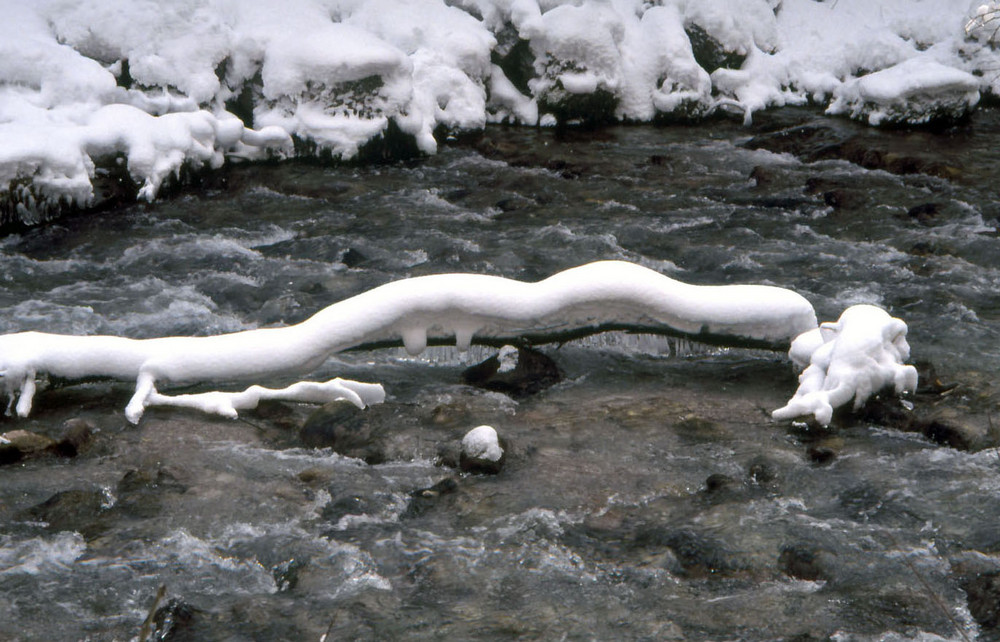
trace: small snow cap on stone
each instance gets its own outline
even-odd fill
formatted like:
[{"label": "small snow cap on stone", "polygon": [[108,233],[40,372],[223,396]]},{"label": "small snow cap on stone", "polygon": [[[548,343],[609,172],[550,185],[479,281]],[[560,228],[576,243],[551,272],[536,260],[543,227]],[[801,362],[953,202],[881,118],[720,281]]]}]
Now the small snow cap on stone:
[{"label": "small snow cap on stone", "polygon": [[467,458],[497,462],[503,457],[503,451],[496,431],[493,427],[486,425],[481,425],[468,432],[462,440],[462,452]]}]

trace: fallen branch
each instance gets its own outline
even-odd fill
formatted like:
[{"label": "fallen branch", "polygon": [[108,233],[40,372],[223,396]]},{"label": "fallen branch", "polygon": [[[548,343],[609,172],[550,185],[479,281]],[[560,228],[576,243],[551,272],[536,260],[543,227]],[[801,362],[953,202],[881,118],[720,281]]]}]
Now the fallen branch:
[{"label": "fallen branch", "polygon": [[410,354],[418,354],[430,343],[452,336],[459,350],[466,350],[474,342],[528,336],[552,340],[597,332],[610,326],[645,332],[712,338],[716,343],[752,344],[781,348],[799,334],[816,327],[816,317],[810,302],[788,289],[754,285],[699,286],[682,283],[636,264],[607,260],[567,270],[534,284],[494,276],[466,274],[424,276],[393,282],[332,305],[297,325],[204,337],[171,337],[140,340],[108,336],[74,336],[33,332],[0,335],[0,371],[10,403],[22,418],[30,413],[37,375],[41,373],[67,379],[106,377],[136,381],[136,391],[125,409],[128,420],[137,423],[148,405],[170,405],[196,408],[229,416],[263,398],[303,399],[315,394],[323,398],[334,389],[357,403],[351,392],[368,404],[359,383],[297,384],[281,392],[252,387],[242,393],[207,393],[169,397],[157,392],[157,384],[253,380],[314,371],[333,353],[355,347],[400,340]]},{"label": "fallen branch", "polygon": [[821,424],[829,425],[834,409],[853,401],[857,411],[872,395],[891,386],[897,394],[916,391],[918,377],[916,368],[902,363],[909,357],[910,349],[906,340],[907,326],[902,320],[892,317],[882,309],[869,305],[856,305],[845,310],[837,322],[824,323],[818,328],[803,334],[794,341],[789,353],[793,362],[805,368],[799,378],[799,387],[787,405],[774,411],[772,417],[779,420],[811,415]]}]

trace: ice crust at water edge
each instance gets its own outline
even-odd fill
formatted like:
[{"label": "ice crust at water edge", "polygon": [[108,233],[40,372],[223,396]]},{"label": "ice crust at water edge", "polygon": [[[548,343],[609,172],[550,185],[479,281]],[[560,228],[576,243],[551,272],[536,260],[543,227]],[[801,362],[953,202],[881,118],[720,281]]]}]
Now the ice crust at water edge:
[{"label": "ice crust at water edge", "polygon": [[818,327],[812,305],[797,293],[777,287],[753,285],[699,286],[685,284],[641,266],[621,261],[601,261],[566,270],[534,284],[493,276],[470,274],[433,275],[392,282],[332,305],[297,325],[202,337],[168,337],[138,340],[111,336],[74,336],[33,332],[0,335],[0,370],[10,402],[22,418],[30,413],[38,373],[72,379],[100,376],[136,381],[136,391],[125,412],[130,421],[137,422],[148,405],[180,406],[231,417],[267,398],[320,403],[345,398],[361,408],[384,400],[382,386],[336,379],[325,383],[301,382],[277,391],[255,385],[239,393],[217,392],[170,396],[159,393],[157,384],[258,380],[316,370],[333,352],[400,339],[409,353],[419,354],[432,338],[452,337],[461,351],[477,339],[529,337],[551,342],[612,327],[707,338],[739,344],[749,341],[791,345],[791,358],[800,365],[808,363],[793,401],[774,414],[780,419],[812,413],[821,423],[829,423],[833,409],[855,398],[857,405],[890,383],[899,393],[915,388],[916,370],[901,363],[909,356],[905,323],[870,305],[850,307],[837,322]]},{"label": "ice crust at water edge", "polygon": [[[997,92],[1000,76],[983,72],[1000,66],[989,25],[969,21],[975,14],[967,0],[892,0],[887,2],[790,0],[674,0],[653,6],[639,0],[603,2],[467,0],[448,4],[441,0],[297,0],[279,5],[264,0],[115,3],[98,1],[41,0],[33,3],[3,2],[5,19],[0,31],[0,192],[31,187],[15,199],[27,211],[42,202],[70,201],[84,206],[94,197],[92,181],[119,154],[147,200],[186,165],[215,167],[226,159],[293,155],[292,136],[305,143],[299,151],[326,150],[336,157],[353,158],[365,143],[386,134],[392,123],[427,154],[436,151],[435,129],[476,130],[489,121],[510,120],[530,125],[597,114],[569,114],[572,100],[600,94],[611,118],[646,122],[662,114],[700,117],[723,105],[749,115],[762,108],[813,101],[869,122],[921,122],[932,117],[960,116],[972,108],[983,90]],[[717,69],[703,55],[706,46],[730,57]]]}]

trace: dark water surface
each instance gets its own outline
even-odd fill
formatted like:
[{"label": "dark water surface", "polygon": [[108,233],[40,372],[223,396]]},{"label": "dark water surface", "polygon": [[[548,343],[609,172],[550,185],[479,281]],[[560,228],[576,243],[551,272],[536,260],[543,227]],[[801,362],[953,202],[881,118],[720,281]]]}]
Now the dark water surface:
[{"label": "dark water surface", "polygon": [[[57,438],[72,417],[91,421],[97,436],[76,458],[42,457],[0,467],[0,640],[135,640],[162,584],[157,640],[402,639],[748,639],[998,639],[996,605],[1000,591],[1000,454],[992,445],[1000,364],[999,116],[983,110],[969,123],[938,133],[873,132],[799,112],[776,112],[750,130],[725,122],[692,127],[633,127],[584,132],[492,128],[478,141],[447,146],[435,158],[383,166],[331,168],[308,164],[232,168],[173,200],[71,218],[0,241],[0,333],[25,330],[141,337],[215,333],[300,321],[324,306],[396,278],[462,270],[532,280],[594,259],[628,259],[690,283],[766,283],[795,289],[814,303],[821,320],[833,320],[851,303],[875,303],[908,321],[914,359],[932,363],[941,382],[911,399],[924,434],[898,430],[900,409],[841,419],[829,429],[772,422],[768,415],[795,392],[795,374],[782,354],[699,347],[664,339],[613,335],[545,349],[565,372],[562,384],[520,401],[460,385],[460,370],[491,352],[436,348],[415,359],[395,350],[339,355],[314,374],[383,382],[390,399],[364,414],[386,461],[377,465],[304,446],[296,431],[313,408],[272,404],[235,422],[152,408],[138,427],[124,421],[129,384],[92,383],[40,392],[30,420],[0,419],[2,432],[21,428]],[[750,136],[804,121],[860,137],[886,158],[932,159],[941,172],[900,174],[836,159],[812,161],[744,146]],[[436,464],[470,428],[486,423],[508,440],[508,464],[498,476],[473,476]],[[449,476],[459,481],[455,492],[411,497]]]}]

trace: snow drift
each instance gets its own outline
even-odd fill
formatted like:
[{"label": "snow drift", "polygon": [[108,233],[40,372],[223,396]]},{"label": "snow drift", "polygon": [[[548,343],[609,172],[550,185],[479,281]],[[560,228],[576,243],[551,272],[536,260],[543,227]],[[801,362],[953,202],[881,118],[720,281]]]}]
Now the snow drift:
[{"label": "snow drift", "polygon": [[633,0],[295,0],[279,3],[262,0],[154,0],[138,3],[115,0],[41,0],[32,3],[0,1],[0,215],[29,221],[62,204],[86,205],[94,200],[94,175],[124,166],[140,198],[153,199],[162,185],[186,167],[216,166],[228,158],[284,157],[320,153],[343,159],[355,158],[376,141],[403,136],[424,153],[434,153],[441,133],[482,128],[486,122],[540,123],[701,117],[721,107],[750,117],[757,109],[812,101],[874,124],[960,117],[975,106],[981,92],[997,93],[1000,56],[994,49],[993,4],[977,10],[966,0],[896,0],[874,3],[863,0],[668,0],[659,4]]}]

